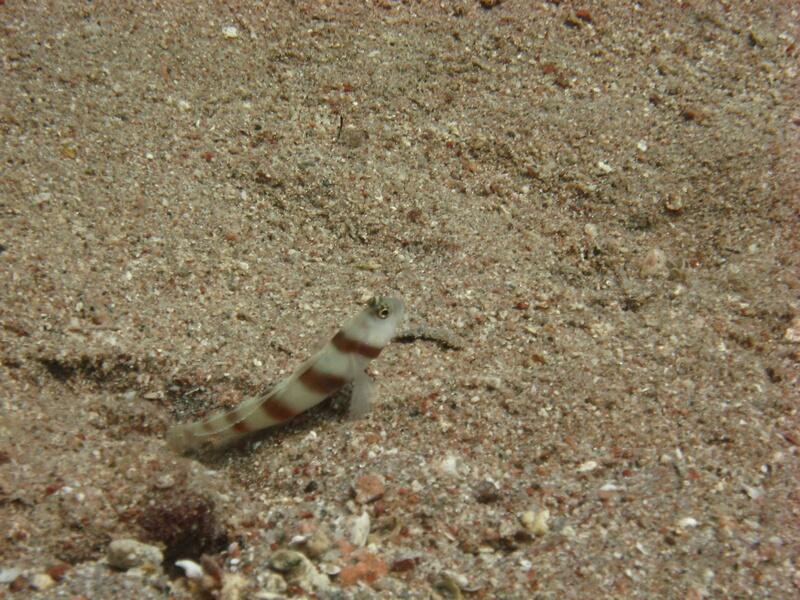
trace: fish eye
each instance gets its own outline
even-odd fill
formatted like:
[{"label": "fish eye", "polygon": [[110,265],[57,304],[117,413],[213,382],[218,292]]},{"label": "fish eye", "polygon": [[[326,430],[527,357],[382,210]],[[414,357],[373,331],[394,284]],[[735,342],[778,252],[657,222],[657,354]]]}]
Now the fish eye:
[{"label": "fish eye", "polygon": [[372,309],[376,316],[381,319],[387,319],[391,311],[389,306],[387,302],[381,297],[376,296],[371,298],[368,302],[368,306]]}]

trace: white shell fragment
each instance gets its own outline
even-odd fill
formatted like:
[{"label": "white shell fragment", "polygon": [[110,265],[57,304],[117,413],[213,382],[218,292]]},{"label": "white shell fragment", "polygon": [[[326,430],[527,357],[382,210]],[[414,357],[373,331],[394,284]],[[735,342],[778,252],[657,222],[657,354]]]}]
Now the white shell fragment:
[{"label": "white shell fragment", "polygon": [[175,562],[175,565],[183,569],[186,577],[190,579],[200,579],[203,575],[203,569],[201,565],[189,559],[182,559]]},{"label": "white shell fragment", "polygon": [[350,536],[352,544],[357,547],[361,547],[365,546],[367,541],[370,530],[370,518],[368,512],[364,512],[359,516],[352,518]]}]

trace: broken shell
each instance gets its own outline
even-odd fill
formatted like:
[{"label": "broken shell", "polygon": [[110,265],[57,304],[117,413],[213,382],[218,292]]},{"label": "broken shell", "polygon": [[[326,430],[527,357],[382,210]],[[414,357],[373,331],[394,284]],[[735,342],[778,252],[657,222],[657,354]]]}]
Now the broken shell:
[{"label": "broken shell", "polygon": [[460,587],[454,578],[448,574],[441,574],[434,583],[433,588],[438,595],[446,600],[460,600],[463,598]]},{"label": "broken shell", "polygon": [[307,559],[302,553],[291,550],[278,550],[271,555],[269,559],[269,566],[274,570],[282,573],[286,573],[295,576],[300,575],[305,571]]}]

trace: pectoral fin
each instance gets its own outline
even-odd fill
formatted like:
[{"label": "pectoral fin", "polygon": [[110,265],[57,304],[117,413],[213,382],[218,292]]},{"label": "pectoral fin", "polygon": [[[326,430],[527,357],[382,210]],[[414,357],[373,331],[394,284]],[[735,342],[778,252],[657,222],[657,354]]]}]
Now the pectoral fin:
[{"label": "pectoral fin", "polygon": [[364,417],[369,411],[371,407],[374,394],[374,383],[368,374],[361,370],[353,379],[351,400],[348,415],[352,419],[359,419]]}]

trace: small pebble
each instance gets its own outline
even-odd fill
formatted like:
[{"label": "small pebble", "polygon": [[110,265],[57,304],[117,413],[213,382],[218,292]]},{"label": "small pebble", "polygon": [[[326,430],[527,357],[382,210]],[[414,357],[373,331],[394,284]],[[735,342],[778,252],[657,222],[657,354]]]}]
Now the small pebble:
[{"label": "small pebble", "polygon": [[598,468],[598,464],[595,460],[590,460],[583,463],[578,467],[577,471],[580,473],[585,473],[593,471]]},{"label": "small pebble", "polygon": [[223,36],[227,39],[233,39],[238,38],[239,35],[237,27],[231,25],[223,27],[222,32]]},{"label": "small pebble", "polygon": [[312,558],[318,557],[325,553],[331,546],[331,542],[328,536],[322,528],[318,527],[307,541],[305,547],[306,554]]},{"label": "small pebble", "polygon": [[164,474],[157,478],[154,485],[158,489],[167,489],[173,487],[175,483],[174,477],[170,474]]},{"label": "small pebble", "polygon": [[678,520],[678,528],[685,529],[694,528],[698,526],[698,521],[692,517],[686,517]]},{"label": "small pebble", "polygon": [[678,214],[682,212],[685,208],[685,204],[682,196],[673,194],[669,194],[666,198],[664,202],[664,206],[667,211],[674,214]]},{"label": "small pebble", "polygon": [[109,545],[107,552],[107,560],[112,567],[122,570],[127,570],[136,567],[140,567],[146,565],[160,566],[163,561],[163,555],[160,549],[154,546],[142,543],[136,540],[127,538],[112,541]]},{"label": "small pebble", "polygon": [[614,168],[610,165],[604,161],[598,161],[597,166],[601,173],[605,174],[609,174],[613,172]]},{"label": "small pebble", "polygon": [[500,497],[498,489],[495,483],[485,480],[476,486],[474,493],[476,500],[480,503],[486,504],[496,502]]},{"label": "small pebble", "polygon": [[647,253],[642,260],[640,268],[640,275],[643,277],[652,277],[658,275],[666,274],[667,260],[666,254],[660,248],[654,248],[647,252]]},{"label": "small pebble", "polygon": [[786,341],[793,342],[800,342],[800,316],[795,316],[792,320],[789,327],[785,330],[784,338]]}]

